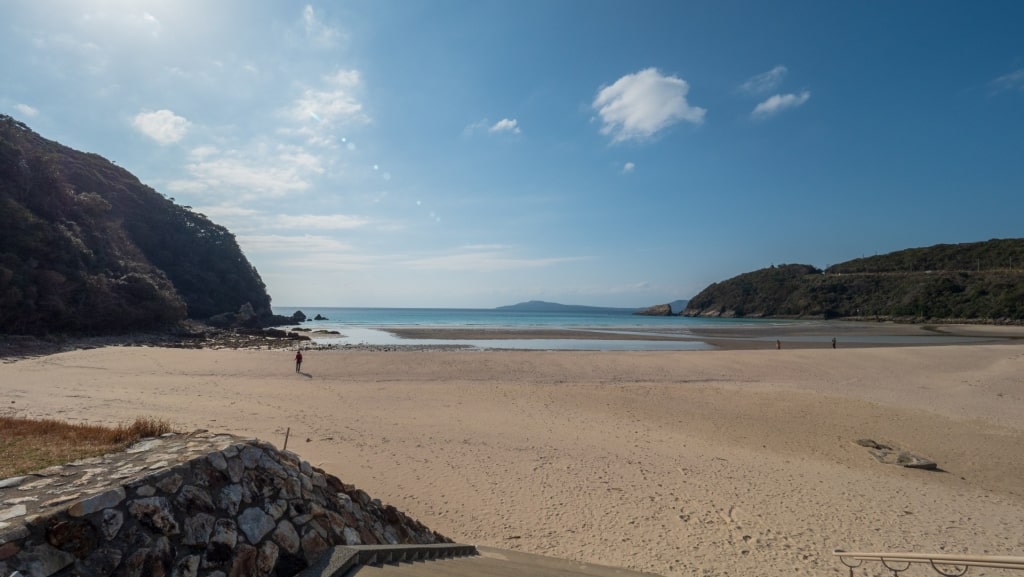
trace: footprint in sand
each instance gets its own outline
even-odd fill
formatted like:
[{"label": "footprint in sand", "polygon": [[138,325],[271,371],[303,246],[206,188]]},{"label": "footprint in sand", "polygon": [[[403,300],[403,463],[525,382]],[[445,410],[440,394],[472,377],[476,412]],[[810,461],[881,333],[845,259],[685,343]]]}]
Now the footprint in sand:
[{"label": "footprint in sand", "polygon": [[729,506],[728,511],[719,511],[719,515],[725,522],[730,523],[738,523],[737,517],[736,517],[738,510],[735,506]]}]

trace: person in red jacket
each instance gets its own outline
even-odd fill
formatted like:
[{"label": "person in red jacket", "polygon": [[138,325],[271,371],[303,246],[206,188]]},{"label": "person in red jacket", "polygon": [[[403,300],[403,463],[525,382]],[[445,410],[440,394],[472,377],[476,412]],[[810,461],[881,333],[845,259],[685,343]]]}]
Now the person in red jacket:
[{"label": "person in red jacket", "polygon": [[297,373],[300,372],[302,362],[303,358],[301,350],[298,350],[295,356],[295,364],[296,362],[295,370]]}]

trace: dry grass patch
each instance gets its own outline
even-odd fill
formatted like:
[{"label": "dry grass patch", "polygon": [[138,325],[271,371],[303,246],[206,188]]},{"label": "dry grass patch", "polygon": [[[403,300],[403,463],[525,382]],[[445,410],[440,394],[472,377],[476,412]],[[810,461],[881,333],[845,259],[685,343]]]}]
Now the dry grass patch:
[{"label": "dry grass patch", "polygon": [[158,436],[173,431],[168,421],[148,417],[140,418],[129,424],[120,424],[114,427],[68,423],[53,419],[31,419],[16,417],[0,417],[0,479],[23,474],[51,466],[122,450],[142,438]]}]

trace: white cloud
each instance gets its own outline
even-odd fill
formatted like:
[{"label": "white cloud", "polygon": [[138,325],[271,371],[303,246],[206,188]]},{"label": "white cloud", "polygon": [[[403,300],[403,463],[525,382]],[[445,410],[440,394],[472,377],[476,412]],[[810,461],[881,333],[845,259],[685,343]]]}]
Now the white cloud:
[{"label": "white cloud", "polygon": [[206,158],[220,154],[220,150],[216,147],[211,145],[203,145],[193,148],[190,152],[190,156],[194,159],[199,159]]},{"label": "white cloud", "polygon": [[509,255],[507,247],[487,245],[461,247],[457,253],[413,259],[402,264],[409,268],[419,270],[435,270],[488,272],[547,267],[583,259],[577,257],[521,258]]},{"label": "white cloud", "polygon": [[144,12],[140,17],[139,15],[139,20],[144,27],[149,30],[150,34],[154,37],[159,37],[161,29],[161,24],[157,18],[148,12]]},{"label": "white cloud", "polygon": [[654,68],[649,68],[636,73],[623,76],[610,86],[600,89],[592,105],[597,111],[603,122],[601,133],[613,136],[611,141],[643,140],[680,121],[685,121],[700,125],[704,121],[706,109],[689,105],[686,98],[690,86],[683,79],[673,76],[664,76]]},{"label": "white cloud", "polygon": [[488,129],[488,131],[492,133],[505,132],[509,132],[513,134],[520,134],[521,130],[518,126],[516,119],[503,118]]},{"label": "white cloud", "polygon": [[271,147],[258,146],[250,150],[230,150],[222,151],[213,147],[205,146],[194,149],[186,169],[192,178],[169,182],[168,187],[171,191],[226,196],[241,200],[265,197],[277,198],[310,189],[312,178],[324,172],[320,158],[300,148],[283,146]]},{"label": "white cloud", "polygon": [[784,77],[788,70],[785,66],[778,65],[771,70],[754,76],[749,79],[740,86],[740,90],[749,94],[764,94],[776,90],[781,84]]},{"label": "white cloud", "polygon": [[142,133],[163,145],[179,142],[185,137],[191,123],[186,118],[178,116],[167,108],[153,112],[141,112],[134,117],[133,126]]},{"label": "white cloud", "polygon": [[352,250],[352,246],[339,241],[333,237],[313,235],[290,236],[286,235],[238,235],[238,242],[245,246],[246,252],[250,249],[261,252],[292,253],[296,252],[315,253]]},{"label": "white cloud", "polygon": [[622,169],[622,173],[626,174],[631,173],[635,170],[636,166],[635,163],[631,162],[626,162],[623,167]]},{"label": "white cloud", "polygon": [[302,21],[305,37],[317,47],[326,48],[333,47],[341,36],[340,32],[336,29],[324,24],[317,16],[312,5],[306,5],[303,10],[302,17]]},{"label": "white cloud", "polygon": [[479,131],[487,130],[489,127],[489,122],[485,119],[478,121],[474,122],[468,125],[464,128],[462,133],[464,137],[468,137],[475,133]]},{"label": "white cloud", "polygon": [[310,143],[325,145],[333,144],[330,127],[339,124],[367,124],[372,120],[364,113],[362,104],[355,95],[361,89],[362,81],[358,70],[340,70],[335,73],[323,77],[324,87],[306,89],[301,96],[294,102],[289,110],[289,116],[302,126],[298,131],[309,139]]},{"label": "white cloud", "polygon": [[[181,180],[172,180],[168,181],[165,187],[168,192],[176,194],[200,194],[206,192],[208,187],[206,183],[200,181],[179,179]],[[204,214],[210,214],[204,212]]]},{"label": "white cloud", "polygon": [[258,210],[244,207],[221,204],[223,205],[201,206],[193,207],[196,211],[214,219],[221,218],[244,217],[242,218],[257,217],[261,214]]},{"label": "white cloud", "polygon": [[774,115],[787,109],[800,107],[810,99],[810,92],[805,90],[799,94],[777,94],[770,97],[757,105],[751,113],[752,118],[757,119],[763,119]]},{"label": "white cloud", "polygon": [[1024,68],[1022,68],[1001,76],[992,81],[992,85],[995,92],[1002,92],[1018,90],[1024,92]]},{"label": "white cloud", "polygon": [[323,77],[325,89],[307,89],[295,104],[295,111],[302,118],[318,118],[323,122],[332,122],[342,120],[353,120],[368,121],[362,111],[362,105],[352,93],[359,88],[361,81],[360,73],[355,70],[340,70],[333,74]]},{"label": "white cloud", "polygon": [[521,129],[518,125],[517,119],[504,118],[492,124],[490,120],[485,118],[467,125],[462,132],[463,137],[470,137],[477,133],[483,133],[496,134],[500,133],[515,134],[521,134]]},{"label": "white cloud", "polygon": [[26,104],[19,103],[13,106],[18,112],[27,117],[34,117],[38,114],[38,110],[35,108]]},{"label": "white cloud", "polygon": [[378,267],[392,261],[392,257],[386,255],[370,254],[363,251],[356,251],[352,245],[330,236],[320,235],[238,235],[237,240],[247,255],[260,254],[264,261],[276,261],[278,270],[291,269],[300,273],[303,279],[334,272],[364,270]]},{"label": "white cloud", "polygon": [[36,53],[41,55],[46,66],[56,70],[62,70],[66,67],[72,67],[71,70],[82,72],[88,75],[99,75],[108,68],[110,58],[106,52],[95,43],[87,40],[82,40],[64,33],[48,33],[40,31],[32,36],[32,47]]},{"label": "white cloud", "polygon": [[312,215],[279,215],[266,224],[271,228],[330,230],[348,230],[362,227],[368,224],[369,220],[363,217],[339,214],[331,215]]}]

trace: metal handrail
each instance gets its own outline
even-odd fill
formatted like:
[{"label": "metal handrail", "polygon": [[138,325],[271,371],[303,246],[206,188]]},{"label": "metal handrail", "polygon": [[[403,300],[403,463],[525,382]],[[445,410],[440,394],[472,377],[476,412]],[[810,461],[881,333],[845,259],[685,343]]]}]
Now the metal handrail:
[{"label": "metal handrail", "polygon": [[[832,553],[839,557],[841,562],[850,569],[850,575],[853,576],[853,569],[860,566],[864,561],[873,561],[880,562],[897,577],[901,572],[905,571],[913,564],[929,564],[935,572],[945,577],[959,577],[967,573],[969,567],[976,567],[1018,570],[1024,570],[1024,557],[1010,556],[988,556],[945,554],[930,554],[895,552],[886,553],[870,552],[850,552],[837,549]],[[955,568],[955,571],[945,571],[939,568]],[[904,567],[895,567],[890,564],[902,564]],[[848,560],[857,562],[852,564]]]}]

